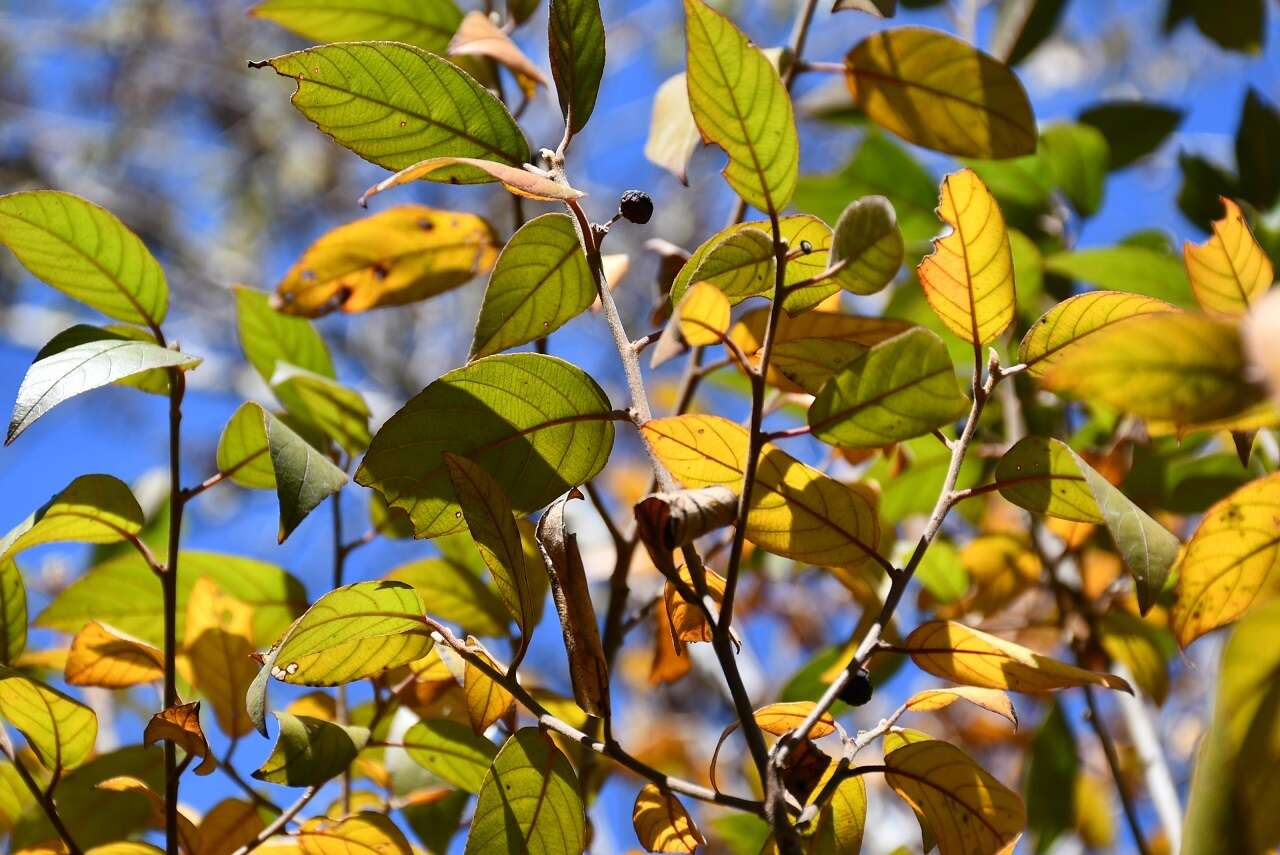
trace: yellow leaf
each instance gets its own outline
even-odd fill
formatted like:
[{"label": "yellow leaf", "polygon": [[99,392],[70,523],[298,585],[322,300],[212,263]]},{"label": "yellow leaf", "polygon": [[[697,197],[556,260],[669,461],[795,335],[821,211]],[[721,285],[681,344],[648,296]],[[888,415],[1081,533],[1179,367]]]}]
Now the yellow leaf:
[{"label": "yellow leaf", "polygon": [[97,732],[97,718],[93,710],[63,693],[6,666],[0,665],[0,717],[6,720],[25,737],[33,752],[45,768],[57,772],[79,766],[87,760],[95,744]]},{"label": "yellow leaf", "polygon": [[904,745],[885,755],[885,781],[922,819],[936,839],[940,855],[995,855],[1012,851],[1026,824],[1026,810],[1020,798],[979,766],[959,748],[938,740],[925,740]]},{"label": "yellow leaf", "polygon": [[655,608],[654,649],[647,681],[652,685],[675,683],[686,675],[692,670],[692,661],[683,642],[675,639],[675,632],[667,608]]},{"label": "yellow leaf", "polygon": [[201,727],[199,719],[200,702],[172,706],[152,716],[144,731],[144,744],[148,746],[162,740],[174,743],[189,755],[202,761],[194,770],[197,775],[209,775],[218,766]]},{"label": "yellow leaf", "polygon": [[1275,473],[1247,484],[1208,509],[1184,550],[1178,569],[1177,597],[1172,612],[1172,628],[1179,643],[1184,648],[1199,637],[1240,617],[1249,609],[1275,599],[1280,592],[1280,473]]},{"label": "yellow leaf", "polygon": [[450,56],[477,56],[486,57],[504,66],[515,75],[526,98],[532,97],[538,85],[546,86],[546,80],[538,68],[519,48],[503,30],[494,24],[487,14],[479,11],[471,11],[464,17],[447,49]]},{"label": "yellow leaf", "polygon": [[[468,661],[465,667],[463,686],[468,716],[473,729],[477,734],[481,734],[511,708],[514,698],[509,691]],[[484,654],[479,654],[490,666],[497,667],[491,658]]]},{"label": "yellow leaf", "polygon": [[1004,332],[1013,322],[1016,305],[1013,262],[1009,239],[1003,216],[996,200],[975,172],[967,168],[943,178],[938,215],[953,231],[934,241],[934,252],[922,260],[918,268],[918,275],[931,308],[952,332],[976,346],[986,345]]},{"label": "yellow leaf", "polygon": [[113,632],[95,621],[88,624],[73,638],[65,666],[65,680],[71,685],[122,688],[164,679],[164,662],[162,652],[148,644]]},{"label": "yellow leaf", "polygon": [[[796,460],[769,443],[762,451],[747,521],[746,538],[757,546],[785,557],[825,567],[853,570],[879,558],[876,549],[881,535],[874,503],[865,488],[843,484]],[[689,488],[723,485],[740,490],[748,442],[746,429],[719,416],[687,415],[649,421],[641,428],[662,463]]]},{"label": "yellow leaf", "polygon": [[[332,695],[322,691],[314,691],[302,695],[290,702],[285,711],[294,716],[303,716],[328,721],[337,721],[336,702]],[[434,662],[440,662],[437,655]],[[411,669],[417,663],[410,663]]]},{"label": "yellow leaf", "polygon": [[920,626],[906,638],[905,648],[915,664],[930,674],[965,685],[1033,693],[1090,685],[1097,685],[1132,693],[1128,684],[1117,676],[1084,670],[1046,657],[1020,645],[951,621],[931,621]]},{"label": "yellow leaf", "polygon": [[1009,696],[1002,690],[967,686],[921,690],[905,702],[906,709],[914,712],[936,711],[949,706],[956,701],[963,700],[1006,718],[1017,728],[1018,724],[1018,716]]},{"label": "yellow leaf", "polygon": [[1239,206],[1228,197],[1220,197],[1226,212],[1224,217],[1212,223],[1212,234],[1204,244],[1184,243],[1184,258],[1192,289],[1198,303],[1208,314],[1232,317],[1243,316],[1254,301],[1270,288],[1274,280],[1274,269],[1270,259],[1254,237]]},{"label": "yellow leaf", "polygon": [[694,346],[709,345],[719,343],[729,329],[731,307],[727,297],[720,289],[710,283],[698,282],[689,289],[675,310],[681,334],[687,343]]},{"label": "yellow leaf", "polygon": [[1092,341],[1086,344],[1084,340],[1113,324],[1135,316],[1157,312],[1176,311],[1176,307],[1164,301],[1142,295],[1115,291],[1091,291],[1070,298],[1058,304],[1038,320],[1026,334],[1019,347],[1018,360],[1028,366],[1027,371],[1031,377],[1043,377],[1060,361],[1073,353],[1076,348],[1092,346]]},{"label": "yellow leaf", "polygon": [[403,835],[389,818],[378,813],[362,812],[337,822],[322,818],[313,819],[303,824],[295,837],[303,855],[412,855],[412,849]]},{"label": "yellow leaf", "polygon": [[567,201],[584,197],[584,193],[541,174],[498,162],[465,157],[446,157],[430,158],[405,168],[370,188],[358,200],[363,207],[371,197],[394,187],[424,178],[437,171],[457,166],[468,166],[482,171],[500,182],[512,194],[537,201]]},{"label": "yellow leaf", "polygon": [[846,81],[859,106],[877,124],[915,144],[957,156],[1001,159],[1033,154],[1037,144],[1036,123],[1028,97],[1019,80],[1007,66],[961,40],[934,29],[919,27],[898,27],[878,32],[858,44],[845,59]]},{"label": "yellow leaf", "polygon": [[211,705],[220,728],[229,736],[243,736],[253,731],[253,724],[248,714],[245,699],[246,693],[258,671],[258,664],[251,658],[256,649],[252,641],[253,608],[223,593],[212,579],[203,576],[196,581],[189,598],[183,647],[178,664],[184,675]]},{"label": "yellow leaf", "polygon": [[429,208],[415,204],[393,208],[336,228],[312,243],[276,287],[273,305],[288,314],[316,317],[337,310],[350,313],[419,301],[455,287],[490,269],[497,257],[498,237],[489,223],[477,215]]},{"label": "yellow leaf", "polygon": [[[755,710],[753,716],[758,727],[764,732],[777,737],[783,736],[802,724],[815,707],[815,703],[808,701],[773,703]],[[815,723],[807,738],[813,740],[822,738],[841,729],[829,712],[824,712]],[[716,786],[716,774],[718,755],[724,743],[739,728],[739,722],[735,721],[725,727],[720,736],[714,749],[710,763],[710,776],[713,787]]]},{"label": "yellow leaf", "polygon": [[213,807],[203,818],[198,827],[199,842],[198,855],[230,855],[242,846],[252,841],[266,827],[253,803],[237,799],[225,799]]},{"label": "yellow leaf", "polygon": [[653,782],[644,786],[638,794],[633,810],[633,825],[642,846],[649,852],[670,853],[695,853],[698,847],[707,843],[682,804],[669,792],[663,792]]},{"label": "yellow leaf", "polygon": [[1010,535],[997,534],[980,536],[969,542],[961,552],[961,561],[977,589],[967,604],[970,609],[985,614],[992,614],[1005,607],[1016,597],[1039,580],[1042,568],[1040,559],[1024,540]]},{"label": "yellow leaf", "polygon": [[[685,601],[669,580],[664,586],[664,598],[665,610],[669,618],[673,639],[683,642],[710,642],[712,638],[712,631],[700,609],[695,605]],[[726,580],[708,568],[705,571],[707,591],[715,603],[720,604],[725,590]],[[687,567],[681,567],[679,573],[684,582],[693,588],[693,579]]]}]

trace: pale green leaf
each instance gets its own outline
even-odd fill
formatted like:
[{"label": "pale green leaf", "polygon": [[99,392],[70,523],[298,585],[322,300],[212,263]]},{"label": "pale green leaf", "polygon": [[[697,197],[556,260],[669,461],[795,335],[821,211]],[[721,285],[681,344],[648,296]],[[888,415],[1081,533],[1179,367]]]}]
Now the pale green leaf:
[{"label": "pale green leaf", "polygon": [[874,448],[928,433],[958,419],[969,409],[969,402],[961,389],[945,345],[937,335],[925,329],[915,328],[874,346],[834,375],[819,393],[808,412],[808,422],[815,436],[836,445],[853,448]]},{"label": "pale green leaf", "polygon": [[10,665],[21,655],[25,648],[27,639],[27,605],[26,592],[20,569],[11,558],[0,560],[0,665]]},{"label": "pale green leaf", "polygon": [[1100,131],[1088,125],[1081,124],[1059,123],[1042,130],[1038,154],[1046,163],[1054,183],[1064,194],[1082,217],[1089,217],[1096,213],[1102,205],[1108,168],[1109,151],[1106,139]]},{"label": "pale green leaf", "polygon": [[218,470],[233,482],[249,489],[276,489],[276,480],[268,449],[265,421],[262,408],[256,403],[246,402],[237,409],[225,427],[219,441],[216,458]]},{"label": "pale green leaf", "polygon": [[1026,436],[1003,456],[996,468],[995,479],[1003,496],[1020,507],[1066,520],[1106,525],[1128,570],[1134,579],[1141,609],[1145,614],[1163,589],[1181,545],[1174,535],[1150,517],[1064,443],[1054,439]]},{"label": "pale green leaf", "polygon": [[431,603],[430,615],[440,620],[457,625],[470,634],[493,637],[506,635],[510,617],[503,602],[494,590],[480,577],[484,566],[478,568],[448,556],[415,561],[399,566],[387,574],[386,579],[407,583],[416,589],[425,603]]},{"label": "pale green leaf", "polygon": [[297,787],[318,786],[342,773],[354,760],[369,738],[369,731],[362,727],[346,726],[307,716],[296,716],[286,712],[275,712],[279,727],[276,745],[261,767],[252,773],[252,777],[261,781]]},{"label": "pale green leaf", "polygon": [[596,289],[575,223],[567,214],[545,214],[528,222],[515,233],[499,255],[488,285],[477,323],[471,354],[472,359],[489,355],[529,342],[553,332],[588,308],[596,297]]},{"label": "pale green leaf", "polygon": [[143,512],[128,486],[116,478],[106,475],[86,475],[78,478],[0,540],[0,561],[26,549],[42,544],[67,541],[100,544],[116,543],[136,537],[143,527]]},{"label": "pale green leaf", "polygon": [[747,203],[763,211],[779,213],[787,206],[794,192],[798,173],[799,143],[791,100],[772,63],[733,23],[700,0],[685,0],[689,99],[694,118],[705,140],[724,148],[729,158],[724,174],[727,182]]},{"label": "pale green leaf", "polygon": [[97,732],[97,718],[92,710],[70,697],[4,665],[0,665],[0,715],[25,737],[42,764],[51,771],[59,772],[79,766],[88,758],[94,746]]},{"label": "pale green leaf", "polygon": [[336,377],[328,349],[319,333],[308,320],[283,314],[271,308],[269,295],[243,286],[236,286],[233,290],[235,295],[238,335],[243,353],[265,383],[269,384],[276,372],[278,363],[286,363],[329,378]]},{"label": "pale green leaf", "polygon": [[68,193],[41,190],[0,195],[0,241],[10,248],[32,274],[53,287],[111,317],[152,327],[164,320],[168,302],[168,286],[162,269],[139,238],[109,211]]},{"label": "pale green leaf", "polygon": [[1028,829],[1034,837],[1033,852],[1038,853],[1049,851],[1055,839],[1073,829],[1075,821],[1075,783],[1079,765],[1076,742],[1060,704],[1055,702],[1033,737],[1027,767],[1025,785]]},{"label": "pale green leaf", "polygon": [[446,452],[467,457],[489,471],[509,498],[515,513],[526,514],[543,506],[570,488],[586,482],[603,468],[613,444],[613,410],[599,385],[580,369],[557,358],[536,354],[514,354],[486,357],[442,376],[404,406],[377,434],[356,476],[357,483],[377,489],[391,505],[408,511],[418,537],[434,537],[462,530],[463,523],[442,456]]},{"label": "pale green leaf", "polygon": [[1156,298],[1184,308],[1196,305],[1182,259],[1163,249],[1148,245],[1122,244],[1117,246],[1078,250],[1053,254],[1044,258],[1045,270],[1090,284],[1098,288],[1138,294]]},{"label": "pale green leaf", "polygon": [[406,732],[402,741],[407,752],[413,760],[444,781],[469,793],[479,793],[492,763],[498,752],[497,746],[489,740],[475,734],[467,724],[445,719],[420,720]]},{"label": "pale green leaf", "polygon": [[575,771],[548,736],[534,728],[524,728],[512,735],[497,755],[480,791],[465,849],[466,855],[485,855],[496,852],[523,852],[529,855],[580,855],[586,845],[585,817]]},{"label": "pale green leaf", "polygon": [[134,340],[99,330],[99,337],[38,358],[28,370],[21,383],[6,437],[6,445],[10,444],[39,418],[62,402],[81,394],[159,368],[191,369],[200,364],[201,359],[149,342]]},{"label": "pale green leaf", "polygon": [[[401,170],[425,159],[439,157],[472,157],[517,166],[529,160],[528,143],[508,111],[497,98],[449,61],[417,48],[391,42],[350,42],[312,48],[254,63],[253,67],[270,66],[279,74],[299,81],[291,102],[325,133],[360,156],[387,169]],[[493,178],[473,167],[457,166],[431,172],[431,179],[462,183],[483,183]]]},{"label": "pale green leaf", "polygon": [[843,212],[834,229],[829,262],[832,269],[843,262],[845,266],[835,276],[835,280],[846,290],[859,295],[873,294],[881,290],[893,280],[902,265],[905,253],[904,243],[892,204],[884,196],[869,196],[852,203]]},{"label": "pale green leaf", "polygon": [[283,362],[277,362],[276,370],[269,382],[272,388],[293,417],[323,434],[353,457],[367,449],[372,437],[369,428],[370,410],[359,392],[332,379]]},{"label": "pale green leaf", "polygon": [[462,19],[462,13],[452,0],[264,0],[249,10],[250,15],[271,21],[313,42],[357,41],[375,39],[406,43],[438,54],[443,53]]},{"label": "pale green leaf", "polygon": [[549,11],[549,53],[552,71],[562,112],[570,131],[576,134],[585,126],[593,111],[605,63],[605,33],[598,0],[551,0]]}]

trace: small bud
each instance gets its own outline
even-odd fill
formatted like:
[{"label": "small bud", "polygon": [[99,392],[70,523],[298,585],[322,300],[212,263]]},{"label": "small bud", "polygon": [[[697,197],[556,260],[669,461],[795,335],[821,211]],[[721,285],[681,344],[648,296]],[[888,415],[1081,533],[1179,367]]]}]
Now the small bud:
[{"label": "small bud", "polygon": [[647,224],[651,218],[653,213],[653,201],[647,193],[637,190],[628,190],[620,197],[619,213],[628,221],[638,224]]},{"label": "small bud", "polygon": [[869,674],[865,669],[861,669],[851,677],[839,694],[839,698],[848,705],[856,707],[864,705],[871,699],[873,692],[873,686]]}]

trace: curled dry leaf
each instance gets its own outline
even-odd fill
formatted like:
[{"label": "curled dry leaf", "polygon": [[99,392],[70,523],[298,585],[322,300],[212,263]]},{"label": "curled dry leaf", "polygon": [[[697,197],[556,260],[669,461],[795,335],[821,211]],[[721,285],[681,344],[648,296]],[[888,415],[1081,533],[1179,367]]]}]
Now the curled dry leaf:
[{"label": "curled dry leaf", "polygon": [[656,784],[648,783],[638,793],[633,809],[632,820],[638,839],[646,851],[660,853],[695,853],[698,846],[706,845],[706,841],[682,804],[672,793],[662,791]]},{"label": "curled dry leaf", "polygon": [[200,701],[167,708],[152,716],[144,731],[143,740],[145,745],[150,746],[162,740],[172,742],[189,755],[201,761],[194,771],[198,775],[209,775],[218,767],[199,722]]},{"label": "curled dry leaf", "polygon": [[[664,587],[663,599],[665,612],[668,616],[671,637],[676,643],[708,642],[712,641],[712,629],[708,624],[702,611],[697,605],[686,601],[672,582],[668,581]],[[707,594],[719,606],[725,592],[726,580],[714,571],[704,568]],[[690,589],[696,590],[688,567],[681,567],[678,572],[681,579]]]},{"label": "curled dry leaf", "polygon": [[928,673],[969,686],[1032,693],[1038,693],[1089,685],[1096,685],[1133,694],[1126,681],[1114,675],[1084,670],[1044,656],[1018,644],[951,621],[930,621],[917,628],[905,639],[904,648],[916,665]]},{"label": "curled dry leaf", "polygon": [[370,198],[389,189],[417,180],[428,179],[434,174],[462,166],[474,169],[501,183],[511,194],[538,201],[568,201],[584,197],[584,193],[539,172],[498,162],[473,158],[445,156],[430,158],[407,167],[369,188],[358,200],[362,206],[366,206]]},{"label": "curled dry leaf", "polygon": [[[756,710],[753,715],[757,726],[764,732],[777,737],[782,737],[801,725],[816,705],[808,700],[807,701],[783,702],[767,705]],[[837,732],[843,737],[844,731],[829,712],[824,712],[815,723],[808,735],[808,740],[815,740]],[[718,754],[726,740],[738,729],[740,723],[736,721],[726,726],[718,740],[710,762],[710,775],[712,786],[716,787],[716,773]]]},{"label": "curled dry leaf", "polygon": [[471,11],[466,14],[448,46],[448,55],[453,56],[479,56],[489,58],[504,66],[514,74],[526,98],[531,98],[539,85],[545,86],[547,81],[535,64],[528,58],[502,29],[495,25],[488,15],[479,11]]},{"label": "curled dry leaf", "polygon": [[575,700],[582,709],[591,714],[602,717],[607,716],[609,708],[608,666],[605,658],[581,556],[578,549],[576,535],[565,530],[564,505],[571,499],[584,497],[578,489],[574,488],[551,505],[539,521],[536,536],[549,575],[552,593],[559,617],[568,658]]},{"label": "curled dry leaf", "polygon": [[654,493],[647,496],[635,506],[638,529],[652,551],[671,552],[713,531],[732,524],[736,518],[738,495],[728,486],[718,485],[705,488],[665,493]]},{"label": "curled dry leaf", "polygon": [[1008,719],[1017,729],[1018,717],[1010,697],[1003,690],[966,686],[935,689],[929,689],[918,692],[905,702],[905,708],[910,711],[919,712],[940,710],[961,699]]}]

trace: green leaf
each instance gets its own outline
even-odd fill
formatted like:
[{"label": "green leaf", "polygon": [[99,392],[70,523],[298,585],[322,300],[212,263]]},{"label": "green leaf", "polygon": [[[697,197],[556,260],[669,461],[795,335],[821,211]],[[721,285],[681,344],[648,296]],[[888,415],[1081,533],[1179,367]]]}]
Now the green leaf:
[{"label": "green leaf", "polygon": [[1064,443],[1054,439],[1027,437],[1021,440],[1002,457],[996,468],[995,479],[1002,496],[1014,504],[1032,511],[1067,520],[1106,525],[1135,583],[1141,610],[1145,615],[1162,591],[1181,547],[1178,539],[1143,511]]},{"label": "green leaf", "polygon": [[428,719],[419,721],[406,732],[402,741],[407,752],[413,760],[444,781],[470,793],[479,793],[490,767],[498,753],[498,748],[490,740],[475,734],[467,724],[445,719]]},{"label": "green leaf", "polygon": [[27,638],[27,604],[25,587],[18,565],[10,558],[0,560],[0,665],[12,665],[25,649]]},{"label": "green leaf", "polygon": [[404,582],[372,581],[352,584],[331,591],[320,598],[285,632],[271,652],[262,671],[288,684],[318,686],[338,685],[373,676],[421,657],[431,647],[432,641],[423,620],[422,603],[416,591]]},{"label": "green leaf", "polygon": [[[450,556],[430,558],[401,565],[387,574],[386,579],[407,583],[417,589],[424,602],[431,602],[431,616],[456,625],[472,635],[494,637],[506,635],[510,617],[503,602],[481,576],[485,565],[475,566]],[[455,537],[468,537],[462,533]]]},{"label": "green leaf", "polygon": [[771,296],[775,285],[776,258],[772,240],[764,231],[752,228],[739,228],[720,239],[704,254],[699,258],[697,266],[685,283],[678,277],[671,296],[676,300],[676,289],[680,289],[679,301],[683,301],[689,287],[702,282],[709,283],[722,291],[733,305],[753,296]]},{"label": "green leaf", "polygon": [[6,761],[0,761],[0,831],[6,831],[13,828],[30,805],[34,804],[31,794],[14,766]]},{"label": "green leaf", "polygon": [[369,428],[370,410],[360,393],[330,378],[286,363],[278,362],[270,383],[273,390],[284,404],[290,415],[325,435],[353,457],[364,451],[371,440]]},{"label": "green leaf", "polygon": [[280,511],[278,541],[282,543],[311,511],[327,498],[336,493],[347,483],[348,476],[282,420],[259,407],[267,440],[268,454],[272,465]]},{"label": "green leaf", "polygon": [[869,295],[879,292],[893,280],[902,265],[905,252],[903,237],[897,223],[896,214],[890,201],[882,196],[868,196],[850,204],[841,215],[834,229],[829,264],[833,268],[844,261],[846,266],[834,278],[844,289],[858,295]]},{"label": "green leaf", "polygon": [[1241,195],[1241,188],[1236,177],[1221,166],[1199,155],[1180,152],[1178,158],[1181,180],[1177,198],[1178,208],[1192,223],[1206,232],[1212,231],[1212,222],[1221,216],[1222,206],[1221,197],[1233,198]]},{"label": "green leaf", "polygon": [[352,763],[369,738],[369,731],[362,727],[350,727],[307,716],[297,716],[284,712],[273,712],[279,724],[279,731],[275,747],[261,767],[251,774],[255,780],[297,787],[319,786],[340,774]]},{"label": "green leaf", "polygon": [[92,752],[97,735],[97,720],[93,710],[64,694],[4,665],[0,665],[0,715],[22,733],[44,767],[56,773],[82,765]]},{"label": "green leaf", "polygon": [[79,477],[0,540],[0,561],[26,549],[42,544],[67,541],[98,544],[115,543],[136,537],[143,527],[144,519],[142,510],[129,488],[120,480],[108,475],[88,475]]},{"label": "green leaf", "polygon": [[[929,514],[950,465],[950,450],[931,436],[924,436],[900,446],[907,456],[905,468],[887,459],[875,462],[866,476],[879,480],[882,490],[879,505],[879,512],[882,522],[895,523],[912,514]],[[983,463],[978,458],[965,456],[956,487],[962,489],[976,484],[983,475]]]},{"label": "green leaf", "polygon": [[26,269],[47,284],[109,316],[127,322],[156,327],[166,317],[168,289],[163,270],[138,237],[110,212],[81,198],[67,193],[42,190],[0,195],[0,241],[12,250]]},{"label": "green leaf", "polygon": [[874,346],[831,378],[816,397],[808,412],[808,422],[815,436],[834,445],[853,448],[872,448],[923,435],[957,420],[969,409],[969,402],[961,389],[945,345],[937,335],[925,329],[915,328]]},{"label": "green leaf", "polygon": [[[44,345],[37,354],[35,361],[60,353],[71,347],[108,338],[155,344],[156,339],[152,331],[128,324],[116,323],[99,327],[82,324],[75,325],[57,334]],[[117,385],[134,388],[147,393],[168,396],[170,375],[167,369],[160,368],[145,371],[117,381]]]},{"label": "green leaf", "polygon": [[1050,126],[1041,133],[1039,156],[1046,162],[1055,185],[1060,189],[1082,217],[1089,217],[1096,213],[1102,204],[1108,167],[1109,152],[1106,139],[1100,131],[1087,125],[1062,123]]},{"label": "green leaf", "polygon": [[540,604],[534,602],[535,591],[528,577],[522,540],[510,503],[499,484],[479,465],[465,458],[445,453],[444,460],[468,529],[484,562],[491,574],[500,597],[521,631],[521,638],[514,658],[519,661],[527,649]]},{"label": "green leaf", "polygon": [[901,27],[877,32],[854,47],[845,60],[846,78],[856,101],[872,121],[912,143],[941,152],[963,157],[1003,159],[1035,153],[1037,140],[1035,119],[1027,95],[1017,77],[1002,63],[961,40],[936,30],[920,27]]},{"label": "green leaf", "polygon": [[1201,33],[1225,49],[1251,54],[1258,54],[1265,44],[1266,32],[1266,0],[1188,0],[1193,18]]},{"label": "green leaf", "polygon": [[509,498],[516,513],[525,514],[542,507],[569,488],[586,482],[603,468],[613,444],[613,411],[603,391],[584,371],[562,360],[537,353],[489,356],[443,375],[405,405],[377,434],[356,476],[357,483],[379,490],[390,505],[407,510],[419,537],[435,537],[461,530],[464,526],[442,456],[446,452],[467,457],[489,471]]},{"label": "green leaf", "polygon": [[[35,619],[36,626],[73,634],[93,619],[155,646],[163,645],[163,604],[160,580],[140,558],[132,553],[95,567],[58,593]],[[223,593],[253,607],[253,643],[262,647],[269,646],[307,606],[306,592],[300,581],[276,565],[244,557],[214,552],[185,550],[180,553],[177,587],[177,638],[184,638],[188,599],[197,580],[209,577]]]},{"label": "green leaf", "polygon": [[235,286],[234,290],[237,318],[237,328],[241,347],[247,359],[265,383],[271,384],[279,363],[285,363],[330,378],[336,377],[328,349],[319,333],[307,319],[283,314],[271,308],[269,295],[243,286]]},{"label": "green leaf", "polygon": [[1099,103],[1082,111],[1079,116],[1079,123],[1094,127],[1103,134],[1109,149],[1108,168],[1113,171],[1124,168],[1152,153],[1176,130],[1183,117],[1181,110],[1151,102],[1115,100]]},{"label": "green leaf", "polygon": [[508,14],[517,25],[522,24],[531,17],[540,5],[541,0],[507,0],[507,4]]},{"label": "green leaf", "polygon": [[1034,853],[1047,852],[1055,840],[1073,829],[1075,821],[1075,787],[1078,764],[1076,742],[1060,705],[1054,702],[1032,741],[1024,788],[1026,795],[1027,825],[1034,838]]},{"label": "green leaf", "polygon": [[937,204],[937,183],[924,168],[901,147],[877,131],[869,131],[851,160],[840,171],[823,175],[803,176],[798,181],[794,201],[795,206],[828,222],[836,220],[842,213],[846,199],[878,195],[888,198],[894,206],[905,241],[913,245],[922,244],[937,232],[938,225],[934,210]]},{"label": "green leaf", "polygon": [[[529,160],[528,142],[504,105],[466,73],[444,59],[414,47],[390,42],[351,42],[312,48],[251,64],[252,68],[270,65],[278,74],[299,81],[291,102],[322,131],[363,158],[390,170],[401,170],[425,159],[439,157],[472,157],[517,166]],[[456,166],[431,172],[430,179],[457,183],[484,183],[494,179],[472,167]]]},{"label": "green leaf", "polygon": [[28,370],[21,383],[5,442],[10,444],[39,418],[62,402],[81,394],[159,368],[191,369],[200,364],[201,359],[145,341],[137,341],[98,329],[99,338],[77,344],[53,353],[43,353]]},{"label": "green leaf", "polygon": [[1280,646],[1274,642],[1280,627],[1280,603],[1271,603],[1254,611],[1235,628],[1222,653],[1212,724],[1207,730],[1196,761],[1187,808],[1182,852],[1186,855],[1215,855],[1222,852],[1264,852],[1280,843],[1280,819],[1272,795],[1276,771],[1280,766],[1280,681]]},{"label": "green leaf", "polygon": [[1265,210],[1271,208],[1280,198],[1280,167],[1277,163],[1275,153],[1280,140],[1280,111],[1251,86],[1247,93],[1235,139],[1235,149],[1241,194],[1257,208]]},{"label": "green leaf", "polygon": [[1182,260],[1171,253],[1151,246],[1122,244],[1116,246],[1057,253],[1046,257],[1044,263],[1046,271],[1082,281],[1101,289],[1128,292],[1157,298],[1178,306],[1189,307],[1195,304]]},{"label": "green leaf", "polygon": [[702,0],[685,0],[687,49],[687,77],[691,110],[704,139],[722,147],[729,157],[723,176],[743,200],[762,211],[780,213],[787,205],[794,193],[798,170],[799,145],[791,99],[772,64],[727,18],[709,8]]},{"label": "green leaf", "polygon": [[256,403],[246,402],[237,409],[225,427],[219,441],[216,458],[218,470],[233,482],[243,487],[251,489],[276,489],[276,481],[268,449],[265,421],[262,408]]},{"label": "green leaf", "polygon": [[586,847],[585,816],[575,771],[548,736],[531,727],[521,729],[511,736],[495,758],[480,791],[465,849],[466,855],[486,855],[493,852],[527,852],[542,855],[579,855]]},{"label": "green leaf", "polygon": [[572,133],[579,133],[592,115],[605,63],[605,33],[598,0],[551,0],[549,12],[549,55],[559,101],[567,125]]},{"label": "green leaf", "polygon": [[861,11],[882,18],[893,17],[896,13],[897,0],[836,0],[831,12],[848,11],[852,10]]},{"label": "green leaf", "polygon": [[921,561],[914,575],[929,594],[940,604],[952,603],[963,597],[970,587],[970,577],[959,552],[949,541],[935,540]]},{"label": "green leaf", "polygon": [[374,39],[405,43],[442,55],[462,20],[462,13],[452,0],[264,0],[249,10],[249,15],[269,20],[313,42],[356,41]]},{"label": "green leaf", "polygon": [[575,223],[569,215],[554,213],[535,218],[520,228],[502,250],[490,278],[477,324],[470,359],[486,356],[529,342],[553,332],[588,308],[596,297],[596,289]]}]

